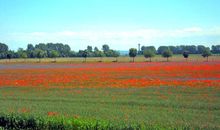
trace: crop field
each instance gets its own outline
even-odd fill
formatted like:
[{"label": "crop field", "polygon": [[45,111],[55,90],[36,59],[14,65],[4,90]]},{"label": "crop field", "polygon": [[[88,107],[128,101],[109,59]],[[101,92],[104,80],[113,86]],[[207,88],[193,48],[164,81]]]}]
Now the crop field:
[{"label": "crop field", "polygon": [[[2,64],[15,63],[50,63],[54,62],[59,63],[80,63],[84,62],[85,59],[81,57],[73,57],[71,58],[56,58],[56,60],[53,58],[40,58],[42,59],[34,58],[28,58],[24,59],[20,58],[16,59],[9,59],[11,60],[5,59],[0,59],[0,63]],[[101,57],[103,58],[97,57],[87,57],[86,62],[107,62],[116,62],[116,58],[114,57]],[[207,59],[202,57],[201,54],[190,54],[188,60],[190,62],[203,62],[207,60]],[[184,62],[187,60],[183,58],[183,56],[184,55],[176,54],[169,58],[169,61],[178,62]],[[117,62],[130,62],[132,59],[128,56],[121,56],[117,58]],[[156,56],[152,58],[152,62],[162,62],[166,61],[166,58],[164,58],[160,55],[156,55]],[[143,62],[148,61],[150,60],[143,57],[145,56],[141,55],[137,55],[139,56],[135,57],[135,62]],[[213,55],[209,57],[209,61],[220,61],[220,57],[217,53],[217,55]]]},{"label": "crop field", "polygon": [[0,64],[0,127],[8,129],[69,129],[220,129],[220,61],[213,61],[211,62],[146,62],[124,63],[73,63],[69,64],[61,63],[41,63],[35,64],[31,63],[21,64]]}]

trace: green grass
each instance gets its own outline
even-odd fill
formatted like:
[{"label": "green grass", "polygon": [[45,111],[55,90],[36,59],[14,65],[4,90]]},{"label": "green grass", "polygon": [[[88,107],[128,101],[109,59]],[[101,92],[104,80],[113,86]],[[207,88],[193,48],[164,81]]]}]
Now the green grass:
[{"label": "green grass", "polygon": [[115,126],[114,128],[127,128],[126,126],[132,125],[142,129],[149,128],[162,128],[166,129],[173,128],[178,128],[182,129],[184,128],[216,129],[220,129],[219,121],[220,123],[220,89],[215,87],[205,88],[175,87],[160,87],[138,88],[101,88],[97,89],[81,88],[72,88],[65,89],[53,88],[49,89],[43,88],[25,88],[5,87],[0,89],[0,113],[5,113],[6,115],[10,113],[30,115],[37,119],[39,117],[48,120],[48,112],[56,112],[57,117],[60,117],[59,121],[63,117],[67,120],[71,120],[76,119],[81,121],[83,126],[89,122],[95,122],[99,121]]},{"label": "green grass", "polygon": [[[40,59],[35,58],[29,59],[30,58],[26,59],[11,59],[10,61],[7,59],[2,59],[1,58],[0,63],[39,63],[39,60]],[[73,58],[58,58],[56,59],[56,63],[79,63],[84,62],[84,58],[75,57]],[[206,61],[206,58],[204,58],[199,54],[193,54],[189,55],[188,61],[196,61],[200,62],[202,61]],[[169,61],[177,61],[175,62],[185,61],[185,60],[181,54],[177,54],[179,55],[173,55],[170,59],[169,57]],[[166,58],[164,58],[160,55],[156,55],[153,59],[152,57],[152,62],[161,62],[166,61]],[[120,56],[122,57],[118,57],[118,62],[130,62],[131,60],[132,59],[128,56]],[[112,57],[103,57],[102,60],[102,62],[115,62],[116,58]],[[138,56],[135,58],[135,62],[142,62],[150,60],[143,57],[145,56]],[[100,58],[98,57],[88,57],[87,60],[87,62],[100,62]],[[220,56],[218,55],[214,55],[209,57],[209,61],[220,61]],[[48,58],[44,58],[40,60],[41,64],[42,63],[54,62],[54,59]]]}]

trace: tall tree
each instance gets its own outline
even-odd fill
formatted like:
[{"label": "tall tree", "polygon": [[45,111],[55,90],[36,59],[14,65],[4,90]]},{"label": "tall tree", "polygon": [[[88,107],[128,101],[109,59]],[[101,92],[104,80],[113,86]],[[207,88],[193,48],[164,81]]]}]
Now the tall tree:
[{"label": "tall tree", "polygon": [[206,48],[206,47],[202,45],[198,45],[197,48],[197,52],[198,54],[202,54],[203,52]]},{"label": "tall tree", "polygon": [[93,50],[92,46],[87,46],[87,50],[88,52],[92,52]]},{"label": "tall tree", "polygon": [[26,52],[27,50],[27,54],[29,58],[34,58],[34,54],[33,53],[35,48],[32,44],[28,44],[27,47]]},{"label": "tall tree", "polygon": [[137,53],[137,49],[135,48],[130,48],[129,51],[129,56],[133,58],[133,63],[134,61],[135,56],[136,58]]},{"label": "tall tree", "polygon": [[184,51],[183,54],[183,56],[186,60],[187,61],[189,54],[189,52],[188,51]]},{"label": "tall tree", "polygon": [[102,62],[102,57],[106,56],[105,55],[102,51],[96,51],[98,50],[94,51],[94,56],[96,57],[100,57],[100,58],[99,62]]},{"label": "tall tree", "polygon": [[56,58],[59,57],[59,52],[55,50],[52,50],[51,53],[51,58],[54,58],[54,62],[56,62]]},{"label": "tall tree", "polygon": [[35,49],[33,45],[32,44],[28,44],[27,47],[27,51],[33,51]]},{"label": "tall tree", "polygon": [[219,54],[220,52],[220,45],[212,45],[212,51],[211,52],[215,54]]},{"label": "tall tree", "polygon": [[209,48],[205,48],[202,53],[202,55],[205,59],[206,56],[207,59],[207,63],[208,61],[208,57],[212,55]]},{"label": "tall tree", "polygon": [[9,61],[10,63],[10,59],[13,58],[13,53],[15,52],[11,51],[8,51],[7,54],[7,58]]},{"label": "tall tree", "polygon": [[20,56],[20,58],[23,58],[24,60],[25,62],[28,57],[26,52],[24,51],[23,51]]},{"label": "tall tree", "polygon": [[167,58],[167,63],[169,60],[168,59],[170,56],[171,58],[173,54],[172,51],[171,52],[168,48],[167,50],[165,50],[162,54],[163,57]]},{"label": "tall tree", "polygon": [[115,60],[115,62],[118,62],[118,58],[120,55],[121,54],[117,51],[113,51],[113,57],[117,58]]},{"label": "tall tree", "polygon": [[160,46],[157,51],[158,54],[161,54],[165,51],[169,49],[167,46]]},{"label": "tall tree", "polygon": [[33,55],[34,53],[34,57],[36,57],[40,60],[38,61],[41,62],[41,58],[47,57],[47,55],[46,51],[44,51],[40,49],[35,49]]},{"label": "tall tree", "polygon": [[106,44],[105,43],[102,47],[102,49],[104,53],[109,51],[110,49],[108,45]]},{"label": "tall tree", "polygon": [[95,46],[94,51],[98,51],[100,50],[96,47]]},{"label": "tall tree", "polygon": [[141,49],[141,53],[143,54],[145,50],[149,50],[154,53],[156,53],[156,48],[153,46],[142,46]]},{"label": "tall tree", "polygon": [[82,53],[82,57],[84,57],[84,62],[86,62],[86,59],[88,55],[88,51],[86,50],[85,49]]},{"label": "tall tree", "polygon": [[151,63],[151,58],[155,56],[155,52],[151,50],[145,50],[144,52],[144,56],[145,58],[149,58],[150,60]]},{"label": "tall tree", "polygon": [[8,46],[6,44],[2,43],[0,43],[0,53],[6,53],[8,50]]}]

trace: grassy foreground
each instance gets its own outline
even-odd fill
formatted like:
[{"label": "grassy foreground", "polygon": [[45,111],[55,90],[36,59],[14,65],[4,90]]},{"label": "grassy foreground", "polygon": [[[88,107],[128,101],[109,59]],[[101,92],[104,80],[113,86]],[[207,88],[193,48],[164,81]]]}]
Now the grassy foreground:
[{"label": "grassy foreground", "polygon": [[7,129],[58,129],[176,129],[220,129],[220,106],[219,102],[220,98],[220,89],[215,87],[203,88],[181,87],[165,87],[132,88],[59,88],[32,88],[0,87],[0,113],[0,126]]}]

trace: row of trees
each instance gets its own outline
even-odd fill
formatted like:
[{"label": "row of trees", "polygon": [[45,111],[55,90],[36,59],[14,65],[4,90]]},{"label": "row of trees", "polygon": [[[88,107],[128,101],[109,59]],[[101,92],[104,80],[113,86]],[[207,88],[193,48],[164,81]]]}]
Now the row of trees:
[{"label": "row of trees", "polygon": [[69,45],[60,43],[48,43],[46,44],[42,43],[36,44],[34,47],[32,44],[28,44],[26,49],[20,48],[16,51],[13,51],[9,50],[7,45],[3,43],[0,43],[0,59],[4,59],[19,58],[39,58],[39,60],[42,58],[55,58],[55,62],[56,61],[56,57],[84,57],[86,61],[87,56],[88,57],[100,57],[100,62],[102,59],[102,57],[116,57],[116,61],[117,61],[117,57],[119,57],[120,53],[117,51],[110,49],[110,47],[106,44],[105,43],[102,47],[102,50],[100,50],[96,47],[95,46],[94,50],[92,46],[86,46],[88,47],[84,50],[80,50],[77,52],[71,51],[71,47],[70,49]]},{"label": "row of trees", "polygon": [[[151,58],[152,58],[156,55],[156,51],[154,50],[150,47],[151,48],[145,48],[145,50],[143,50],[143,54],[145,58],[149,58],[151,63]],[[173,53],[173,52],[169,47],[165,49],[161,52],[161,54],[165,59],[166,57],[168,62],[168,58],[171,57],[172,57]],[[209,48],[204,48],[201,53],[201,57],[202,55],[205,59],[206,56],[208,62],[208,57],[212,55],[212,54]],[[137,49],[135,48],[130,48],[129,52],[129,56],[133,58],[132,62],[133,61],[134,63],[134,58],[136,57],[138,53],[137,54]],[[189,56],[190,52],[188,50],[184,50],[182,54],[185,59],[186,57],[186,61]]]},{"label": "row of trees", "polygon": [[[6,44],[2,43],[0,43],[0,59],[23,58],[39,58],[39,60],[42,58],[54,58],[56,62],[56,57],[84,57],[86,62],[86,57],[100,57],[100,61],[102,61],[102,57],[115,57],[117,62],[117,58],[121,55],[118,51],[113,50],[106,44],[103,45],[101,50],[100,50],[96,47],[95,46],[94,50],[92,46],[87,46],[87,48],[83,50],[79,50],[78,52],[71,51],[71,49],[69,45],[60,43],[46,43],[48,44],[42,43],[36,44],[35,46],[31,44],[28,44],[26,49],[19,48],[17,51],[11,51]],[[141,51],[139,53],[136,48],[131,48],[129,51],[129,56],[133,58],[133,62],[137,54],[141,54],[150,59],[156,55],[156,54],[160,54],[164,57],[166,57],[168,62],[168,58],[172,56],[174,54],[183,54],[184,58],[188,58],[189,54],[202,54],[203,57],[207,57],[207,61],[211,53],[220,53],[220,45],[212,46],[212,50],[211,51],[209,47],[206,47],[202,45],[195,46],[193,45],[189,46],[185,46],[181,45],[183,46],[161,46],[157,49],[153,46],[143,46],[141,47]]]},{"label": "row of trees", "polygon": [[206,47],[202,45],[194,46],[196,45],[183,45],[179,46],[161,46],[156,50],[157,49],[153,46],[143,46],[141,47],[141,51],[138,53],[143,54],[145,50],[150,50],[157,54],[161,54],[166,50],[168,49],[172,51],[174,55],[175,54],[181,54],[185,51],[186,51],[190,54],[202,54],[203,51],[207,49],[208,49],[214,54],[220,53],[220,45],[212,45],[211,49],[208,47]]},{"label": "row of trees", "polygon": [[115,57],[116,59],[116,63],[118,59],[117,59],[120,55],[120,53],[118,51],[110,49],[110,47],[106,44],[105,43],[102,47],[102,50],[99,50],[96,46],[93,50],[92,46],[87,46],[87,49],[83,50],[79,50],[79,52],[74,55],[77,57],[84,57],[86,62],[86,58],[89,57],[100,57],[100,61],[102,61],[102,57]]}]

